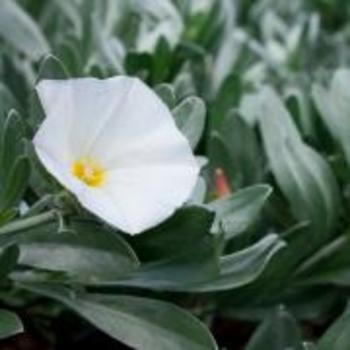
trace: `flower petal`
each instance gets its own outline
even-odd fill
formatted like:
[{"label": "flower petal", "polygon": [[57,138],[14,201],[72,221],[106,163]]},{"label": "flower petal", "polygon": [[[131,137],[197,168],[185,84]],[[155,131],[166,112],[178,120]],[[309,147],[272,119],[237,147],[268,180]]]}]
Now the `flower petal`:
[{"label": "flower petal", "polygon": [[184,169],[175,166],[161,169],[157,168],[139,169],[134,169],[130,171],[117,171],[109,175],[108,183],[105,187],[88,191],[84,191],[79,194],[78,198],[84,207],[97,215],[111,225],[119,228],[123,231],[134,235],[146,230],[155,226],[170,216],[189,196],[196,180],[198,169],[194,168],[188,168]]},{"label": "flower petal", "polygon": [[[159,97],[140,80],[127,78],[133,82],[129,86],[129,90],[124,95],[123,103],[119,104],[119,109],[114,111],[116,116],[107,119],[92,149],[92,157],[98,159],[108,170],[119,169],[121,168],[126,169],[136,167],[143,167],[168,164],[171,165],[175,164],[192,166],[195,162],[191,149],[187,140],[178,129],[170,112],[166,105],[161,101]],[[115,90],[119,92],[118,82],[116,82]]]},{"label": "flower petal", "polygon": [[57,146],[57,137],[60,136],[61,150],[69,150],[69,154],[75,158],[79,158],[88,154],[97,137],[106,124],[108,120],[116,118],[119,105],[123,103],[124,97],[128,92],[133,82],[132,78],[121,76],[103,80],[92,78],[83,78],[64,80],[45,80],[40,82],[37,87],[38,94],[44,109],[46,117],[44,124],[40,129],[48,129],[55,130],[56,138],[51,142]]},{"label": "flower petal", "polygon": [[125,96],[128,94],[133,82],[132,78],[121,76],[111,78],[102,80],[93,78],[85,78],[68,80],[71,85],[73,104],[71,131],[71,147],[74,154],[78,157],[90,155],[96,140],[104,129],[109,126],[109,120],[113,120],[121,117],[118,112],[124,103]]},{"label": "flower petal", "polygon": [[45,166],[46,168],[62,185],[73,193],[78,197],[85,191],[85,186],[71,174],[70,169],[68,164],[66,165],[50,155],[46,150],[45,145],[39,144],[35,144],[35,148],[37,153],[40,160]]},{"label": "flower petal", "polygon": [[[120,169],[107,174],[108,179],[104,190],[113,202],[118,204],[118,207],[114,214],[114,219],[119,224],[109,222],[132,234],[136,234],[155,226],[167,218],[188,199],[195,185],[198,175],[198,166],[164,165],[166,166],[159,166],[129,169],[128,170]],[[122,226],[119,222],[124,221]]]},{"label": "flower petal", "polygon": [[69,112],[72,110],[72,104],[71,91],[63,87],[64,83],[57,81],[44,80],[37,85],[36,89],[45,112],[46,117],[35,136],[33,142],[35,149],[40,160],[51,174],[64,186],[75,194],[81,193],[84,189],[81,183],[71,175],[70,170],[71,163],[73,159],[73,155],[69,147],[69,130],[72,118]]},{"label": "flower petal", "polygon": [[36,87],[38,94],[46,115],[46,117],[37,133],[33,141],[36,148],[42,151],[45,150],[46,156],[50,158],[53,161],[68,164],[71,160],[71,153],[68,146],[69,142],[69,135],[67,132],[70,126],[72,118],[69,112],[72,110],[72,106],[71,91],[68,89],[62,89],[62,83],[58,81],[43,80]]}]

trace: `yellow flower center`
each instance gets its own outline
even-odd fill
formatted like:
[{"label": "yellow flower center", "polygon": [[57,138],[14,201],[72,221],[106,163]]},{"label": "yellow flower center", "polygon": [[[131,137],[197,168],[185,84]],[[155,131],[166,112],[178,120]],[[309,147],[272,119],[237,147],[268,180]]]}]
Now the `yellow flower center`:
[{"label": "yellow flower center", "polygon": [[81,181],[87,185],[92,187],[96,187],[101,186],[103,182],[105,177],[105,173],[104,169],[99,166],[95,161],[88,157],[82,157],[72,163],[71,169],[71,173]]}]

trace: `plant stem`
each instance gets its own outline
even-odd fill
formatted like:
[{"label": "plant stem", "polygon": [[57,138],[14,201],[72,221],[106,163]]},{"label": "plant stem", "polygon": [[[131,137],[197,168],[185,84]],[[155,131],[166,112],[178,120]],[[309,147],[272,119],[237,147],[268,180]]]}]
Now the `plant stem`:
[{"label": "plant stem", "polygon": [[49,204],[52,203],[52,202],[55,197],[54,195],[48,194],[49,195],[45,195],[39,200],[31,206],[28,210],[23,216],[23,218],[25,218],[30,217],[39,213]]},{"label": "plant stem", "polygon": [[56,210],[49,210],[51,211],[27,218],[14,221],[2,227],[0,227],[0,236],[6,234],[8,234],[20,231],[37,226],[44,223],[54,220],[57,216],[57,214]]}]

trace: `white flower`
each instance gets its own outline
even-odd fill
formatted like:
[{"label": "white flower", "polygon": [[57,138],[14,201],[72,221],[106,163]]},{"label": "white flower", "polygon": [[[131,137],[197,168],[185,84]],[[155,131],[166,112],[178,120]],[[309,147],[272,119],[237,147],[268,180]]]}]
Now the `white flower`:
[{"label": "white flower", "polygon": [[103,80],[87,78],[64,80],[44,80],[38,84],[37,89],[46,117],[34,139],[35,149],[41,161],[51,174],[57,178],[59,182],[74,194],[83,206],[110,224],[130,234],[136,234],[154,226],[167,218],[188,199],[196,182],[199,170],[187,140],[176,127],[172,116],[165,104],[160,100],[154,92],[138,79],[124,76],[119,76]]}]

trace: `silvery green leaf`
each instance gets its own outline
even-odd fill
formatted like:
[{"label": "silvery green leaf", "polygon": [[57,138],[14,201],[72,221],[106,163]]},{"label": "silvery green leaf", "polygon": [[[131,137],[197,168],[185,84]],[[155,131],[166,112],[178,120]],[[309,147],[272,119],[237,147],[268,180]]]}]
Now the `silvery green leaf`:
[{"label": "silvery green leaf", "polygon": [[283,192],[290,202],[294,215],[301,221],[309,221],[316,240],[321,239],[330,233],[336,222],[339,211],[339,189],[333,174],[328,164],[314,149],[303,143],[299,134],[288,112],[278,96],[272,89],[264,87],[255,101],[255,112],[258,117],[259,124],[263,139],[265,149],[271,166],[271,170]]},{"label": "silvery green leaf", "polygon": [[0,309],[0,338],[1,340],[15,335],[24,331],[24,329],[21,321],[18,316],[14,313],[10,311],[4,309]]},{"label": "silvery green leaf", "polygon": [[[15,267],[17,263],[17,261],[19,257],[19,250],[17,246],[15,245],[7,245],[9,246],[2,247],[0,250],[0,280],[1,280],[7,276]],[[1,331],[1,326],[0,328],[0,333]]]},{"label": "silvery green leaf", "polygon": [[29,159],[25,156],[19,156],[16,160],[10,172],[6,181],[4,190],[1,197],[0,211],[7,210],[19,203],[27,187],[30,174],[30,164]]},{"label": "silvery green leaf", "polygon": [[342,147],[346,157],[348,164],[350,164],[350,141],[349,137],[350,131],[349,113],[350,103],[350,90],[349,88],[350,70],[344,68],[340,68],[335,72],[330,86],[328,89],[318,84],[313,84],[312,94],[317,108],[323,121],[335,139]]},{"label": "silvery green leaf", "polygon": [[1,5],[0,16],[0,36],[19,51],[25,54],[31,59],[36,60],[50,51],[49,45],[46,39],[43,35],[40,28],[37,25],[21,7],[16,1],[8,0],[3,0]]},{"label": "silvery green leaf", "polygon": [[210,279],[205,283],[199,283],[187,289],[198,292],[209,292],[230,290],[241,287],[253,282],[264,270],[272,258],[277,253],[286,246],[284,241],[282,241],[276,234],[269,234],[258,242],[242,250],[220,257],[220,275],[216,278]]},{"label": "silvery green leaf", "polygon": [[262,208],[272,191],[271,187],[267,185],[255,185],[235,192],[228,196],[223,198],[221,198],[207,204],[207,208],[214,211],[216,214],[212,229],[215,233],[219,233],[223,230],[227,240],[247,230],[250,225],[255,221]]},{"label": "silvery green leaf", "polygon": [[216,168],[222,168],[230,181],[233,191],[257,183],[262,182],[263,178],[264,169],[262,152],[259,146],[258,139],[254,130],[239,114],[236,109],[232,109],[226,114],[218,134],[213,134],[209,144],[209,152],[211,160],[211,166],[214,172]]},{"label": "silvery green leaf", "polygon": [[337,350],[345,350],[349,349],[350,345],[350,335],[349,331],[350,323],[350,309],[348,304],[346,309],[342,315],[334,322],[322,336],[317,344],[317,349],[320,350],[336,349]]},{"label": "silvery green leaf", "polygon": [[257,329],[250,340],[245,350],[261,350],[265,349],[274,350],[304,350],[301,334],[296,321],[291,314],[290,315],[282,305],[273,310],[270,315],[266,317],[262,324]]},{"label": "silvery green leaf", "polygon": [[176,123],[178,127],[186,137],[191,145],[192,149],[194,149],[198,143],[202,135],[204,128],[205,124],[206,110],[204,102],[200,98],[196,97],[188,97],[172,110],[173,115]]},{"label": "silvery green leaf", "polygon": [[54,299],[64,304],[76,312],[98,328],[113,338],[119,340],[133,348],[143,350],[181,350],[185,349],[202,350],[218,350],[217,345],[206,327],[188,312],[174,305],[161,301],[140,297],[119,294],[115,296],[82,293],[78,293],[61,286],[38,284],[22,284],[20,286],[35,293]]},{"label": "silvery green leaf", "polygon": [[304,350],[318,350],[317,346],[313,343],[309,342],[304,342],[303,345],[304,346]]},{"label": "silvery green leaf", "polygon": [[24,130],[23,123],[20,116],[15,110],[11,110],[1,123],[0,120],[0,212],[9,210],[17,205],[27,187],[30,170],[30,166],[28,158],[23,155],[24,151],[24,144],[23,140],[24,134]]},{"label": "silvery green leaf", "polygon": [[287,106],[291,114],[294,118],[300,129],[303,135],[307,136],[311,138],[315,138],[315,121],[312,112],[309,99],[308,99],[304,90],[295,87],[291,87],[286,90],[285,98]]},{"label": "silvery green leaf", "polygon": [[207,190],[207,186],[205,181],[203,177],[200,176],[198,179],[197,183],[190,197],[189,202],[190,205],[202,205],[204,202],[206,196]]},{"label": "silvery green leaf", "polygon": [[[83,283],[95,283],[102,280],[113,280],[137,268],[139,263],[137,258],[131,247],[116,233],[106,229],[99,225],[93,222],[83,221],[72,222],[69,228],[73,232],[67,232],[55,233],[55,223],[41,229],[39,227],[33,232],[27,232],[19,242],[20,250],[20,255],[19,264],[45,270],[65,273],[70,280]],[[48,235],[46,231],[50,229],[54,231]]]},{"label": "silvery green leaf", "polygon": [[239,33],[235,32],[228,34],[226,40],[223,40],[218,53],[213,64],[212,75],[212,85],[213,95],[215,95],[221,86],[223,82],[231,73],[235,64],[238,60],[240,56],[242,49],[242,42],[239,37]]},{"label": "silvery green leaf", "polygon": [[[10,110],[15,108],[19,109],[19,104],[16,98],[10,90],[1,82],[0,83],[0,114],[1,112],[0,120],[0,124],[2,118],[4,114],[7,114]],[[1,127],[0,125],[0,129],[1,131]]]},{"label": "silvery green leaf", "polygon": [[171,47],[174,47],[178,42],[183,29],[183,23],[182,18],[176,8],[170,0],[137,0],[134,2],[135,10],[140,16],[139,30],[136,42],[136,48],[138,52],[153,52],[159,39],[163,36],[168,41]]},{"label": "silvery green leaf", "polygon": [[163,83],[155,86],[154,90],[157,94],[163,101],[168,107],[170,109],[174,108],[176,102],[176,98],[174,89],[172,85],[164,83]]}]

